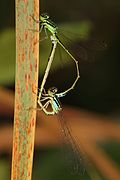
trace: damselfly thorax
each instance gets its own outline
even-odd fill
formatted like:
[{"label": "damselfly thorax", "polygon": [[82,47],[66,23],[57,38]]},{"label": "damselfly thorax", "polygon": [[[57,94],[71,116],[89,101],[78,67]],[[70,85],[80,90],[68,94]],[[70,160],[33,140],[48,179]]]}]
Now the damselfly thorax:
[{"label": "damselfly thorax", "polygon": [[41,108],[45,113],[47,115],[51,115],[58,114],[60,110],[61,112],[62,108],[61,103],[59,99],[59,98],[65,96],[65,94],[61,93],[57,93],[57,91],[58,91],[56,87],[51,87],[53,88],[49,88],[47,93],[46,94],[45,88],[43,91],[40,98],[39,97],[38,95],[38,103]]}]

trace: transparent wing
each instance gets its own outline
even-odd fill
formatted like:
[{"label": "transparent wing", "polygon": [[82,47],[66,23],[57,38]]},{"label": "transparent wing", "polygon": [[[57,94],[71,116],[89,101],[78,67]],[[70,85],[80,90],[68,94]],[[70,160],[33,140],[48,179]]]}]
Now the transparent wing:
[{"label": "transparent wing", "polygon": [[66,47],[75,58],[80,61],[91,62],[92,62],[96,59],[96,55],[97,55],[106,49],[107,49],[107,44],[104,40],[100,40],[92,38],[91,38],[87,36],[86,37],[78,34],[79,35],[73,34],[69,35],[69,37],[65,36],[62,32],[59,32],[59,36],[57,37],[59,37],[61,41]]},{"label": "transparent wing", "polygon": [[85,164],[84,155],[83,157],[80,153],[80,149],[79,146],[76,142],[75,138],[72,136],[70,128],[67,123],[63,117],[62,113],[60,112],[58,116],[59,121],[60,125],[60,128],[63,139],[64,140],[63,143],[65,147],[64,148],[64,154],[65,162],[66,162],[69,169],[72,175],[73,174],[78,174],[83,175],[85,171]]},{"label": "transparent wing", "polygon": [[81,61],[92,62],[96,60],[97,59],[97,55],[98,55],[107,48],[107,44],[103,41],[93,39],[89,39],[87,40],[79,40],[69,46],[69,49],[71,49],[71,51],[75,54],[76,58],[80,60]]}]

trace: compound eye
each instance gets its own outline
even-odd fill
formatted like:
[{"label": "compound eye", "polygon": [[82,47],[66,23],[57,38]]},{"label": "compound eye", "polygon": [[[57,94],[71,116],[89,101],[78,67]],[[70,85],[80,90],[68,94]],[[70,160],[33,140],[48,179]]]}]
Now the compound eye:
[{"label": "compound eye", "polygon": [[56,87],[53,87],[49,89],[53,94],[57,93],[57,91],[58,91]]},{"label": "compound eye", "polygon": [[45,18],[48,19],[49,19],[49,15],[46,15]]},{"label": "compound eye", "polygon": [[46,13],[42,14],[42,15],[45,19],[49,19],[49,15]]}]

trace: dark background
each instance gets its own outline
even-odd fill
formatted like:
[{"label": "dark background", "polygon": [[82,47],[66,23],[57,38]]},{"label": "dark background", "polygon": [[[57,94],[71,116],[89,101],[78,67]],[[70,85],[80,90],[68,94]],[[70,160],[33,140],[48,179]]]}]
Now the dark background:
[{"label": "dark background", "polygon": [[[95,38],[97,40],[104,40],[107,44],[107,48],[99,53],[98,55],[95,54],[95,61],[91,63],[81,62],[80,69],[81,74],[81,78],[74,91],[70,95],[65,97],[63,101],[64,104],[68,104],[73,106],[77,106],[84,109],[95,112],[98,112],[102,114],[116,116],[114,117],[119,117],[120,113],[120,85],[119,81],[120,77],[120,0],[81,0],[70,1],[64,0],[58,1],[54,0],[50,1],[46,0],[41,0],[41,12],[47,12],[50,16],[53,21],[57,24],[68,22],[72,24],[76,21],[84,21],[88,20],[92,23],[94,27],[91,32],[91,38]],[[15,28],[15,5],[13,0],[2,0],[0,3],[0,35],[7,31]],[[56,156],[59,156],[54,149],[48,152],[45,148],[40,154],[43,155],[46,153],[44,160],[39,156],[39,151],[36,151],[35,160],[37,156],[37,161],[35,161],[34,170],[34,179],[39,179],[39,170],[41,175],[40,177],[45,179],[45,176],[41,173],[45,174],[45,170],[46,162],[49,167],[56,163]],[[64,88],[64,83],[62,77],[60,80],[61,74],[61,69],[56,71],[55,70],[53,77],[55,77],[54,82],[58,84],[57,88]],[[62,166],[59,168],[56,164],[56,169],[48,173],[51,173],[45,180],[52,178],[52,180],[61,176],[59,170],[61,168],[61,172],[65,174],[64,169]],[[0,166],[0,172],[3,172],[9,169],[9,165],[5,160],[9,158],[3,153],[1,157]],[[14,90],[14,77],[12,74],[11,79],[4,81],[0,81],[0,85],[9,89]],[[2,67],[3,59],[0,57],[0,64],[1,68],[5,68],[5,72],[8,67],[11,66],[11,61],[9,58],[5,59],[6,63],[6,66]],[[60,178],[65,179],[79,179],[83,177],[72,177],[67,174],[65,177],[63,176]],[[9,52],[8,54],[15,53],[15,49],[9,49],[10,45],[6,48],[4,53]],[[6,77],[10,75],[0,73],[1,77]],[[15,65],[15,56],[12,60],[13,66]],[[63,77],[67,67],[62,72]],[[107,148],[111,150],[111,146],[108,145]],[[115,146],[115,149],[118,149],[118,146]],[[15,34],[13,34],[13,38],[15,38]],[[89,179],[87,175],[85,179]],[[44,165],[41,167],[40,163]],[[0,54],[2,51],[0,48]],[[50,81],[48,85],[50,85]]]},{"label": "dark background", "polygon": [[[96,0],[85,1],[81,0],[71,1],[70,2],[61,0],[63,1],[41,1],[41,13],[46,11],[50,15],[52,20],[57,24],[64,22],[71,22],[89,20],[95,26],[91,32],[91,37],[95,38],[96,40],[101,39],[105,40],[107,43],[107,49],[103,50],[98,57],[94,57],[96,58],[95,62],[91,64],[82,62],[80,67],[81,75],[81,79],[78,86],[80,87],[79,92],[75,89],[76,93],[71,94],[71,100],[69,96],[65,98],[65,103],[70,103],[75,105],[79,105],[80,107],[104,113],[109,113],[114,111],[119,110],[120,102],[120,85],[119,80],[120,74],[119,67],[120,63],[119,59],[120,55],[119,56],[120,30],[120,12],[119,7],[120,9],[120,4],[118,0],[112,1],[113,0],[107,1],[100,0],[94,1]],[[1,32],[9,28],[15,28],[15,20],[14,1],[1,1],[1,6],[0,14],[1,22],[0,26]],[[11,82],[6,84],[6,86],[14,86],[14,81],[11,85]],[[57,76],[57,80],[60,79],[59,72],[58,70]],[[79,101],[76,102],[76,98],[78,99],[79,96]],[[62,82],[60,82],[61,87]]]}]

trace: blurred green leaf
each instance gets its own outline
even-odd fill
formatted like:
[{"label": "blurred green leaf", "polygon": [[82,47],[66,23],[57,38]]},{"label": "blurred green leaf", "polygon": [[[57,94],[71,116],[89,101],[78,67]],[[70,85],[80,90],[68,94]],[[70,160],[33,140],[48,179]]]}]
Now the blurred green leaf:
[{"label": "blurred green leaf", "polygon": [[8,160],[4,160],[6,159],[2,160],[4,159],[0,159],[0,180],[8,180],[9,178],[10,173],[9,175],[9,173],[10,169]]},{"label": "blurred green leaf", "polygon": [[9,84],[14,82],[15,70],[15,33],[13,29],[9,29],[2,32],[1,31],[0,38],[0,84],[5,85],[5,84]]}]

